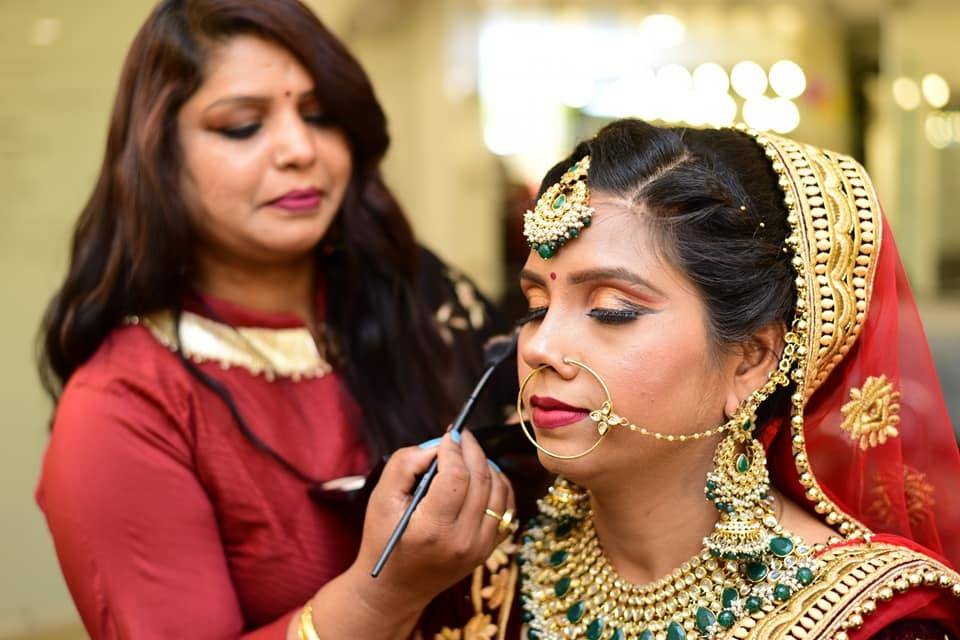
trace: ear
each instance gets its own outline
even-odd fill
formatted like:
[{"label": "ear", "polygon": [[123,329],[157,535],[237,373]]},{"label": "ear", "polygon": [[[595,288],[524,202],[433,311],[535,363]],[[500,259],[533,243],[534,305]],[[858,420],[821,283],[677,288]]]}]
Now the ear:
[{"label": "ear", "polygon": [[733,354],[732,371],[732,378],[724,405],[726,416],[732,416],[740,405],[750,394],[764,385],[768,378],[769,373],[777,367],[785,345],[784,338],[786,331],[784,323],[779,322],[766,325],[758,331],[748,340],[739,344]]}]

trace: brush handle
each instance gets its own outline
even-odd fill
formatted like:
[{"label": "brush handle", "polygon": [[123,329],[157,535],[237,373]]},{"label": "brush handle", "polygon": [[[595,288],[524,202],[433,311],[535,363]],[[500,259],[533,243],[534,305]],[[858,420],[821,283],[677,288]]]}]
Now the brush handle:
[{"label": "brush handle", "polygon": [[[410,502],[392,533],[371,574],[374,578],[378,577],[399,540],[408,525],[413,513],[426,494],[432,481],[437,474],[438,462],[435,458],[427,472],[423,475],[416,488]],[[472,412],[478,398],[498,363],[494,363],[488,366],[461,409],[454,421],[450,430],[451,432],[460,433],[467,419]]]}]

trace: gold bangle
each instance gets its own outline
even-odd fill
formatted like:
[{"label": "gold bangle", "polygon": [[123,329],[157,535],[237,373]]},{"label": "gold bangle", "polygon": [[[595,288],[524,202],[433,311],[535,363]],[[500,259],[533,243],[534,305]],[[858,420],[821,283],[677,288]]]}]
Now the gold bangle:
[{"label": "gold bangle", "polygon": [[308,602],[303,608],[299,617],[298,636],[299,640],[320,640],[315,628],[312,615],[312,603]]}]

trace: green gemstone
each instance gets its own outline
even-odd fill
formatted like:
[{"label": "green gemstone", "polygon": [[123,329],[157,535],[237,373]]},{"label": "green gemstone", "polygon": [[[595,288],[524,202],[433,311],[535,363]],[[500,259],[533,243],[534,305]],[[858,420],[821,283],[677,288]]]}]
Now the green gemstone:
[{"label": "green gemstone", "polygon": [[706,498],[710,501],[711,501],[715,500],[716,496],[715,495],[712,491],[708,491],[707,493],[706,491]]},{"label": "green gemstone", "polygon": [[738,600],[738,594],[737,590],[731,587],[726,587],[728,588],[723,589],[722,596],[722,603],[725,608],[731,607],[732,603]]},{"label": "green gemstone", "polygon": [[550,564],[555,567],[562,565],[568,557],[568,553],[563,550],[559,550],[552,553],[549,559]]},{"label": "green gemstone", "polygon": [[749,580],[753,582],[760,582],[768,575],[768,567],[763,562],[752,562],[747,564],[746,569],[746,574]]},{"label": "green gemstone", "polygon": [[532,628],[529,628],[527,634],[528,640],[540,640],[541,637],[538,631]]},{"label": "green gemstone", "polygon": [[733,505],[729,503],[725,503],[724,506],[723,510],[728,514],[733,512],[734,511],[734,507]]},{"label": "green gemstone", "polygon": [[780,602],[783,602],[789,599],[791,595],[791,590],[789,586],[781,583],[779,583],[774,587],[773,594],[775,599]]},{"label": "green gemstone", "polygon": [[571,580],[570,576],[564,576],[557,581],[554,586],[555,595],[559,598],[562,598],[568,591],[571,584]]},{"label": "green gemstone", "polygon": [[722,627],[728,628],[732,627],[736,620],[736,616],[732,611],[728,609],[724,609],[717,615],[717,620]]},{"label": "green gemstone", "polygon": [[554,530],[554,533],[557,538],[563,538],[570,534],[573,528],[574,524],[573,520],[564,520],[557,525]]},{"label": "green gemstone", "polygon": [[626,637],[622,629],[618,628],[613,631],[609,639],[610,640],[626,640]]},{"label": "green gemstone", "polygon": [[561,194],[556,197],[551,206],[553,210],[558,210],[563,207],[566,203],[566,198],[564,194]]},{"label": "green gemstone", "polygon": [[595,618],[587,627],[586,631],[588,640],[600,640],[602,634],[604,629],[604,623],[603,618]]},{"label": "green gemstone", "polygon": [[806,567],[802,567],[797,570],[796,575],[797,580],[804,586],[808,585],[812,583],[814,579],[814,575],[812,570]]},{"label": "green gemstone", "polygon": [[528,623],[533,620],[535,616],[532,612],[525,610],[523,610],[522,615],[522,621],[526,623]]},{"label": "green gemstone", "polygon": [[575,624],[581,620],[586,610],[586,604],[582,601],[577,601],[567,609],[566,616],[568,621]]},{"label": "green gemstone", "polygon": [[746,418],[743,422],[741,426],[743,431],[748,432],[752,431],[753,427],[753,423],[750,418]]},{"label": "green gemstone", "polygon": [[654,640],[655,637],[652,631],[644,629],[646,630],[642,631],[638,637],[638,640]]},{"label": "green gemstone", "polygon": [[538,247],[537,251],[541,258],[545,260],[553,256],[554,250],[549,245],[545,244]]},{"label": "green gemstone", "polygon": [[580,220],[584,227],[586,227],[590,226],[591,222],[591,217],[587,216],[585,216]]},{"label": "green gemstone", "polygon": [[738,472],[742,473],[746,473],[750,468],[750,462],[746,455],[741,453],[738,457],[736,461],[736,467]]},{"label": "green gemstone", "polygon": [[715,507],[720,511],[725,511],[726,507],[726,503],[720,502],[716,502]]},{"label": "green gemstone", "polygon": [[698,630],[705,633],[709,627],[716,623],[716,618],[712,611],[704,607],[700,607],[696,610],[695,617],[695,623]]},{"label": "green gemstone", "polygon": [[576,238],[578,237],[580,232],[578,228],[574,227],[572,227],[567,231],[568,235],[572,238]]},{"label": "green gemstone", "polygon": [[715,481],[711,480],[707,480],[706,485],[707,489],[712,490],[716,489],[718,485]]},{"label": "green gemstone", "polygon": [[686,633],[683,627],[676,622],[672,622],[668,625],[666,639],[669,640],[686,640]]},{"label": "green gemstone", "polygon": [[779,536],[771,539],[769,543],[769,547],[772,553],[777,556],[782,558],[787,556],[794,550],[794,544],[788,537]]},{"label": "green gemstone", "polygon": [[756,596],[749,596],[744,603],[744,607],[747,612],[752,613],[759,611],[762,605],[762,599]]}]

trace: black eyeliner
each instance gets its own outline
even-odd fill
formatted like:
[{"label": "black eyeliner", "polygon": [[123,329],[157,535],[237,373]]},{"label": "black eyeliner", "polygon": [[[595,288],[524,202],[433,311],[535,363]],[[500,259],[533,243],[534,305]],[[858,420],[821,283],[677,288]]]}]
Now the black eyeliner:
[{"label": "black eyeliner", "polygon": [[526,314],[516,321],[516,326],[522,326],[532,321],[541,319],[546,315],[548,308],[545,306],[534,308],[529,310],[527,314]]}]

